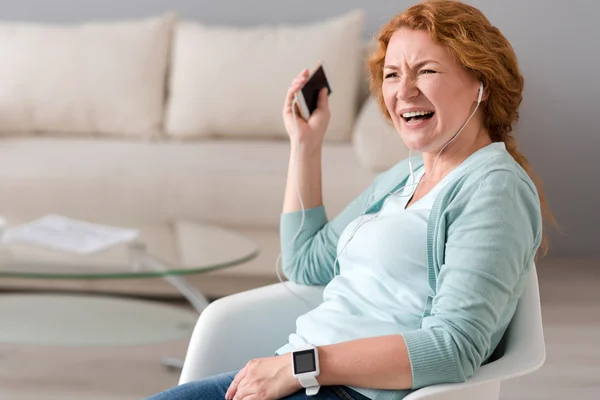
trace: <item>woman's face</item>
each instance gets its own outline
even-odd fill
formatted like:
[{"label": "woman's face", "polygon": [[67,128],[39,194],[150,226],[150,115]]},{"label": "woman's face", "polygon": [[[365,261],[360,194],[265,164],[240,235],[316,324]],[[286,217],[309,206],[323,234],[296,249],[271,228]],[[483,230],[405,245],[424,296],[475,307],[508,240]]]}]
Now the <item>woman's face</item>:
[{"label": "woman's face", "polygon": [[[426,31],[402,28],[393,34],[388,45],[384,65],[382,91],[386,106],[396,129],[407,147],[415,151],[432,153],[440,150],[460,129],[474,110],[477,100],[480,83],[460,65],[446,48],[433,42]],[[480,119],[475,116],[460,136],[476,135],[481,125]]]}]

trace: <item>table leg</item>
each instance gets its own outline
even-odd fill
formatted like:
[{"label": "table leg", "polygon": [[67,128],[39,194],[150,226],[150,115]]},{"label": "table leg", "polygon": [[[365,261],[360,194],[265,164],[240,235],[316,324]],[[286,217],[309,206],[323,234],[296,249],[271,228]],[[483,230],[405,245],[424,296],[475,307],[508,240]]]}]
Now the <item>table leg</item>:
[{"label": "table leg", "polygon": [[180,358],[172,357],[163,357],[162,360],[162,364],[169,370],[174,371],[178,371],[182,370],[184,362],[184,360]]},{"label": "table leg", "polygon": [[[194,287],[182,276],[172,276],[166,275],[162,277],[179,291],[179,292],[193,307],[200,315],[208,305],[210,303],[203,294]],[[158,262],[156,260],[152,260],[153,264]]]},{"label": "table leg", "polygon": [[194,308],[199,314],[208,306],[209,302],[203,294],[201,293],[194,287],[181,275],[170,275],[166,274],[169,271],[167,263],[154,257],[149,255],[145,250],[145,245],[138,243],[130,245],[130,249],[132,252],[132,258],[133,268],[149,268],[158,272],[164,272],[166,273],[161,277],[168,282],[179,291],[179,292]]},{"label": "table leg", "polygon": [[[208,306],[209,302],[203,294],[194,287],[182,276],[168,275],[166,274],[161,277],[177,289],[180,294],[186,299],[199,314]],[[147,267],[160,272],[167,272],[168,270],[166,263],[149,255],[145,251],[145,246],[139,243],[131,246],[133,258],[134,268]],[[183,368],[184,360],[176,357],[163,357],[162,364],[170,370],[180,370]]]}]

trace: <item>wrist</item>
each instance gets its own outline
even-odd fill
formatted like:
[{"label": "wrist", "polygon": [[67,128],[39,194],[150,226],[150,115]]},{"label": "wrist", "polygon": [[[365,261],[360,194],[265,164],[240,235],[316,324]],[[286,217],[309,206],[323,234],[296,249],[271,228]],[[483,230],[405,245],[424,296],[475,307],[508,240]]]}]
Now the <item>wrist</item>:
[{"label": "wrist", "polygon": [[334,369],[330,367],[332,363],[330,351],[330,346],[318,346],[319,356],[319,361],[320,367],[319,376],[316,377],[318,381],[321,386],[328,386],[340,384],[341,381],[338,377],[334,376]]},{"label": "wrist", "polygon": [[301,160],[320,160],[322,155],[322,143],[300,143],[300,144],[291,142],[291,154],[294,159],[299,156]]},{"label": "wrist", "polygon": [[289,386],[295,391],[301,390],[303,388],[300,382],[293,375],[293,363],[291,357],[287,354],[276,356],[281,360],[282,364],[281,372],[289,383]]},{"label": "wrist", "polygon": [[290,355],[290,359],[292,364],[292,372],[293,376],[299,383],[301,387],[306,388],[306,394],[309,396],[313,396],[317,394],[321,385],[317,379],[320,373],[318,347],[308,344],[296,348]]}]

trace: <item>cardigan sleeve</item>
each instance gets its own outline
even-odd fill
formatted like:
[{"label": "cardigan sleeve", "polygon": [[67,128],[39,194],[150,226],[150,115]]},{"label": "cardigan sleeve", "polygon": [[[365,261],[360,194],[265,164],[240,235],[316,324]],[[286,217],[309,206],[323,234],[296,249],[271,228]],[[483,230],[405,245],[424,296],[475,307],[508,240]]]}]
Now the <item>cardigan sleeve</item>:
[{"label": "cardigan sleeve", "polygon": [[494,171],[483,177],[470,195],[456,207],[448,206],[442,219],[447,218],[445,242],[439,248],[444,252],[436,283],[436,291],[432,301],[431,313],[422,320],[420,329],[402,334],[406,344],[410,360],[414,389],[434,384],[466,381],[482,363],[491,346],[491,337],[498,327],[499,320],[521,279],[525,279],[541,240],[541,215],[538,197],[535,189],[515,173],[507,171]]},{"label": "cardigan sleeve", "polygon": [[349,223],[363,214],[368,207],[388,194],[386,188],[395,177],[402,176],[408,164],[408,160],[403,160],[390,170],[378,174],[368,188],[355,198],[332,220],[328,221],[324,207],[322,206],[305,210],[304,221],[302,221],[302,211],[283,213],[280,217],[280,240],[283,271],[286,277],[293,282],[308,285],[326,285],[334,278],[334,262],[337,257],[337,246],[339,238],[344,229]]}]

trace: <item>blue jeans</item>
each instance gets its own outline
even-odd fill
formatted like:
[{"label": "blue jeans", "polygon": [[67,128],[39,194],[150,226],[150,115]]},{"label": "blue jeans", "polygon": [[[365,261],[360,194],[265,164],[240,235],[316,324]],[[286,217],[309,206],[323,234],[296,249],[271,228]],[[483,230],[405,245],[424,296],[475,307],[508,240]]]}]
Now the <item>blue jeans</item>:
[{"label": "blue jeans", "polygon": [[[217,375],[180,385],[149,397],[147,400],[224,400],[226,392],[238,371]],[[285,397],[286,400],[369,400],[367,397],[345,386],[325,386],[320,388],[319,393],[314,396],[307,396],[304,389]]]}]

